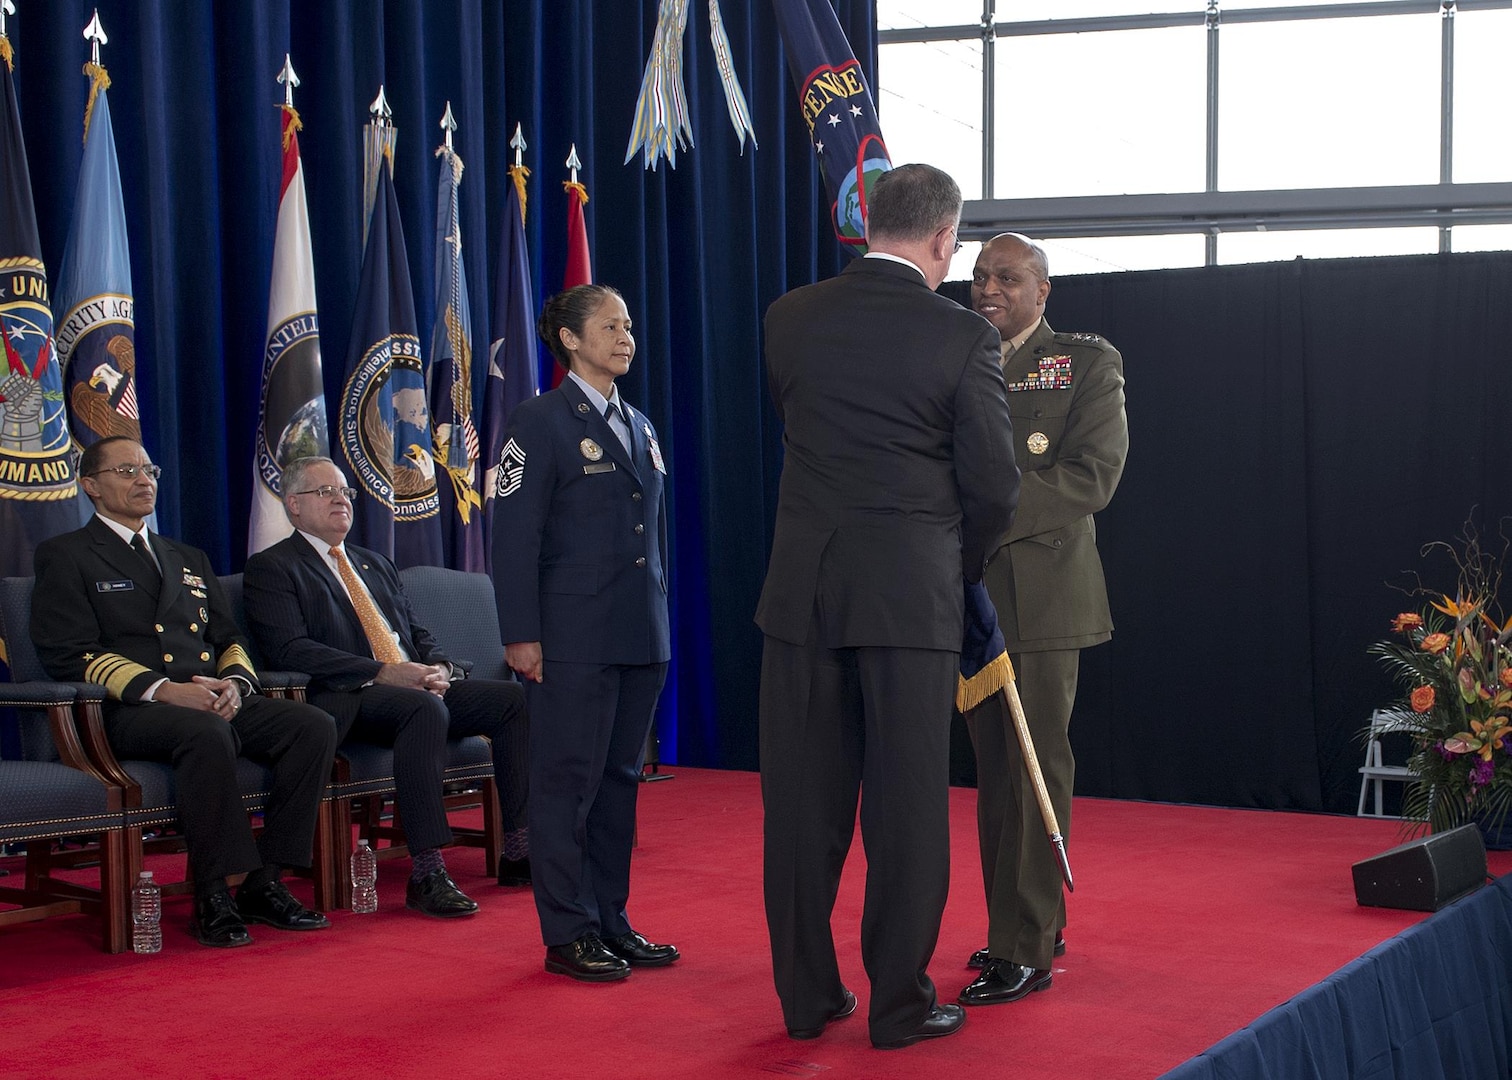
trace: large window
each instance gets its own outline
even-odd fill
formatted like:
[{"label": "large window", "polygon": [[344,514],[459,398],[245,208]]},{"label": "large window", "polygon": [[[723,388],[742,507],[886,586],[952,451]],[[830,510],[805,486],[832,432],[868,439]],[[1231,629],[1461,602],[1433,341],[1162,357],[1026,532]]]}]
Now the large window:
[{"label": "large window", "polygon": [[[1321,257],[1512,247],[1512,0],[1053,0],[877,0],[880,48],[877,78],[881,121],[894,161],[924,160],[952,171],[968,200],[962,239],[976,240],[1012,227],[1045,240],[1059,273]],[[968,243],[956,266],[968,268],[976,246]]]}]

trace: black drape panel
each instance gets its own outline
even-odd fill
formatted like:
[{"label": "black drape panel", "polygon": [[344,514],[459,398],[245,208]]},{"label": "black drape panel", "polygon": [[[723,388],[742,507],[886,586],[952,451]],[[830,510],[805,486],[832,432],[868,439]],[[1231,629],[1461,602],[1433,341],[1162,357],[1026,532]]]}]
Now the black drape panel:
[{"label": "black drape panel", "polygon": [[[595,277],[622,289],[637,327],[639,354],[622,392],[658,425],[670,470],[675,656],[660,720],[665,758],[690,764],[756,765],[756,685],[760,640],[751,620],[764,568],[780,460],[780,436],[765,395],[760,363],[760,316],[782,291],[836,272],[844,259],[830,235],[817,171],[767,0],[726,0],[722,7],[736,66],[750,100],[760,147],[741,154],[720,94],[704,5],[692,5],[684,54],[695,147],[653,172],[622,163],[643,67],[655,27],[655,4],[614,0],[212,0],[23,0],[9,24],[45,258],[57,270],[73,206],[86,87],[83,29],[96,5],[110,40],[104,49],[131,245],[144,442],[166,469],[159,501],[159,527],[207,549],[220,570],[236,570],[243,562],[279,171],[277,74],[288,51],[302,82],[296,94],[309,203],[327,400],[336,401],[343,378],[361,256],[361,126],[381,82],[399,130],[395,174],[423,342],[432,326],[437,123],[449,99],[460,126],[454,143],[465,162],[461,214],[478,386],[482,380],[510,137],[518,120],[529,143],[528,238],[537,301],[560,288],[565,260],[565,158],[575,141],[591,199],[587,216]],[[836,9],[866,72],[876,71],[873,0],[837,0]]]},{"label": "black drape panel", "polygon": [[[1078,790],[1085,794],[1348,811],[1354,807],[1363,752],[1357,732],[1395,690],[1366,649],[1388,633],[1390,616],[1413,605],[1391,587],[1422,567],[1422,544],[1455,537],[1473,508],[1492,526],[1512,509],[1512,481],[1500,443],[1512,397],[1507,296],[1512,286],[1512,255],[1470,254],[1281,264],[1060,279],[1048,308],[1058,330],[1097,330],[1118,345],[1126,360],[1131,451],[1124,482],[1098,522],[1117,630],[1111,643],[1087,651],[1072,736],[1078,759]],[[1454,588],[1441,560],[1428,583]]]}]

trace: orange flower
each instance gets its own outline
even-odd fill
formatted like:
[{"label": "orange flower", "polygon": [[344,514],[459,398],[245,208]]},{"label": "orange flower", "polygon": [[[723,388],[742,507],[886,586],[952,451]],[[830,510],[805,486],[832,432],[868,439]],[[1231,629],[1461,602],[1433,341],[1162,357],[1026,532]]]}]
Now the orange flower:
[{"label": "orange flower", "polygon": [[1499,676],[1499,680],[1502,686],[1512,690],[1512,667],[1503,667],[1500,672]]},{"label": "orange flower", "polygon": [[1422,627],[1424,622],[1421,616],[1415,613],[1401,613],[1392,620],[1392,629],[1396,632],[1404,632],[1410,629]]},{"label": "orange flower", "polygon": [[1442,632],[1430,634],[1424,637],[1421,643],[1422,650],[1436,655],[1443,653],[1450,643],[1450,636]]},{"label": "orange flower", "polygon": [[1434,706],[1435,692],[1432,686],[1424,685],[1416,688],[1411,692],[1410,701],[1413,710],[1418,713],[1425,713]]}]

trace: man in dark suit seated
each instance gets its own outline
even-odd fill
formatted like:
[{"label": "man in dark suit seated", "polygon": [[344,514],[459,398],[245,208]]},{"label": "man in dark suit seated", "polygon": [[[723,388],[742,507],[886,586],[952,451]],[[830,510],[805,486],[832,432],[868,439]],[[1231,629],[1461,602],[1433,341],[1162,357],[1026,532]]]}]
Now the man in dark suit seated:
[{"label": "man in dark suit seated", "polygon": [[[159,471],[139,442],[120,436],[103,439],[84,450],[79,467],[82,488],[94,503],[96,514],[82,529],[46,540],[35,551],[36,585],[30,630],[44,666],[55,679],[101,683],[109,691],[103,714],[107,737],[118,756],[173,763],[179,816],[197,894],[191,930],[205,946],[230,947],[249,944],[248,921],[291,931],[328,927],[327,918],[304,908],[279,880],[284,866],[310,866],[319,800],[331,767],[337,735],[332,718],[311,705],[263,697],[228,601],[204,552],[150,533],[143,522],[154,511]],[[274,776],[262,833],[255,842],[241,799],[235,765],[238,754],[269,764]],[[227,876],[249,871],[233,902]]]},{"label": "man in dark suit seated", "polygon": [[335,716],[339,735],[393,746],[396,799],[413,861],[406,906],[436,918],[472,915],[478,908],[451,880],[439,849],[453,840],[441,795],[447,740],[473,735],[490,738],[505,833],[499,873],[500,885],[530,884],[526,823],[528,733],[523,691],[517,683],[484,679],[468,680],[414,616],[392,562],[380,554],[343,543],[351,526],[354,491],[331,459],[312,457],[291,462],[282,476],[284,508],[296,531],[288,538],[248,559],[244,572],[245,604],[250,629],[271,666],[311,674],[310,701]]}]

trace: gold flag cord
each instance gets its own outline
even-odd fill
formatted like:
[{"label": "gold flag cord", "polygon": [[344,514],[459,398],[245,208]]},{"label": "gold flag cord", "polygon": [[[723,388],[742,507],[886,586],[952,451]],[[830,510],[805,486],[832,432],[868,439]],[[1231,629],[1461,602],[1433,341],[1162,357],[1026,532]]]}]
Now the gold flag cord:
[{"label": "gold flag cord", "polygon": [[91,61],[85,64],[82,72],[92,80],[84,116],[84,126],[83,141],[87,143],[89,129],[92,118],[92,114],[99,92],[110,89],[111,81],[107,71],[104,67]]}]

